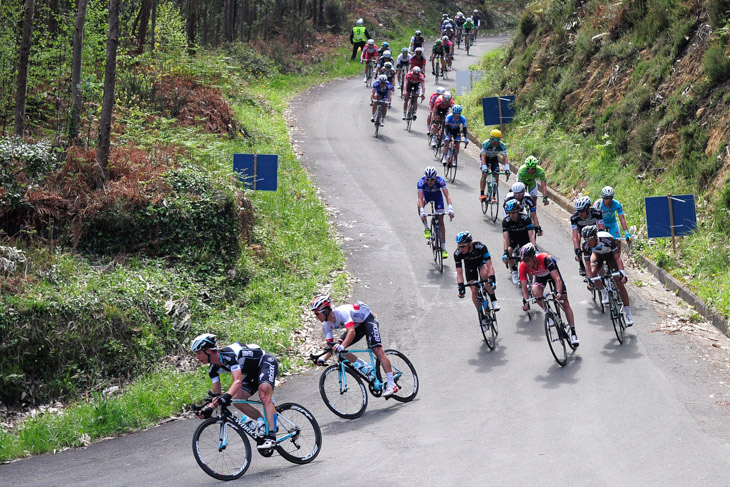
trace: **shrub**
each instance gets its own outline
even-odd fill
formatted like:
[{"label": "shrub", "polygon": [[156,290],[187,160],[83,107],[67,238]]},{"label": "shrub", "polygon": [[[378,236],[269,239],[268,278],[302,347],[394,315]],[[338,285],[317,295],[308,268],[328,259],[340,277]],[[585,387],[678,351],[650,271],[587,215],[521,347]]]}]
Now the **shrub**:
[{"label": "shrub", "polygon": [[703,57],[703,69],[708,78],[712,88],[713,87],[730,79],[730,61],[725,54],[725,47],[720,41],[714,41],[707,49]]},{"label": "shrub", "polygon": [[526,10],[523,14],[520,20],[519,25],[519,31],[524,38],[527,38],[534,31],[537,26],[537,20],[534,15],[530,10]]},{"label": "shrub", "polygon": [[708,5],[710,23],[713,29],[723,28],[728,21],[730,9],[730,0],[709,0]]}]

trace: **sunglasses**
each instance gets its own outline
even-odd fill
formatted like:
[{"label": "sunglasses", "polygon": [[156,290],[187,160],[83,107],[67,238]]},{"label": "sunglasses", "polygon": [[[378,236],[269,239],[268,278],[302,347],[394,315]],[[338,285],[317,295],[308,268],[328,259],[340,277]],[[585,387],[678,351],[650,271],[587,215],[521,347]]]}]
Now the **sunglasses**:
[{"label": "sunglasses", "polygon": [[469,244],[461,244],[456,247],[460,248],[465,248],[469,246]]},{"label": "sunglasses", "polygon": [[424,180],[429,181],[436,181],[436,178],[427,178]]}]

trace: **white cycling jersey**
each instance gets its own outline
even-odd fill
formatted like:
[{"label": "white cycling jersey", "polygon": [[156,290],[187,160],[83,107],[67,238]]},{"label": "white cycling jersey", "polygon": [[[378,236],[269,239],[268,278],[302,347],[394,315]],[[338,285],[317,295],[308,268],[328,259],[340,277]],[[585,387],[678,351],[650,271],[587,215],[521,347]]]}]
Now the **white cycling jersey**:
[{"label": "white cycling jersey", "polygon": [[331,310],[331,315],[335,318],[334,322],[329,320],[329,318],[322,323],[323,330],[328,341],[333,339],[333,331],[337,329],[354,327],[365,321],[371,312],[368,306],[364,303],[358,301],[354,304],[347,304],[336,307]]}]

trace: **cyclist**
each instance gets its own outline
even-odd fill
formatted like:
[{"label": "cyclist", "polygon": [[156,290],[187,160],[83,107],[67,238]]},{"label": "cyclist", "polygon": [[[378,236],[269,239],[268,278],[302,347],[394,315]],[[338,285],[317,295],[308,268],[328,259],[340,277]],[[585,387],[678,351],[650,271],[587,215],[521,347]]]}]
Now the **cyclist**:
[{"label": "cyclist", "polygon": [[[415,67],[405,75],[405,90],[406,94],[403,107],[403,120],[407,119],[407,111],[408,103],[412,93],[418,94],[420,92],[421,101],[423,101],[425,97],[425,78],[419,67]],[[414,103],[412,119],[417,120],[417,111],[418,103]]]},{"label": "cyclist", "polygon": [[[347,304],[334,307],[330,296],[320,295],[313,299],[310,305],[310,309],[321,323],[326,339],[327,346],[332,348],[333,352],[340,352],[361,339],[367,336],[367,344],[381,364],[386,375],[386,386],[383,392],[383,397],[389,397],[399,390],[394,381],[391,363],[384,351],[381,341],[378,321],[367,305],[359,301],[353,304]],[[358,369],[366,365],[362,360],[351,354],[347,354],[347,358],[352,361],[354,366]],[[334,331],[342,328],[346,329],[335,345],[334,336]],[[331,352],[326,354],[319,359],[320,363],[324,363],[332,354]]]},{"label": "cyclist", "polygon": [[395,62],[393,58],[390,50],[386,50],[378,57],[377,68],[376,72],[378,75],[386,63],[390,63],[391,67]]},{"label": "cyclist", "polygon": [[367,44],[363,47],[361,57],[361,64],[364,63],[366,64],[364,75],[365,76],[364,81],[367,85],[368,78],[367,77],[367,65],[371,58],[377,61],[378,55],[378,47],[373,39],[368,39]]},{"label": "cyclist", "polygon": [[433,122],[429,132],[434,135],[434,140],[432,142],[432,147],[436,147],[438,141],[436,140],[438,135],[436,126],[437,122],[444,121],[447,113],[454,104],[451,93],[446,90],[442,95],[438,96],[434,102],[430,115],[430,120]]},{"label": "cyclist", "polygon": [[603,220],[606,230],[613,235],[617,242],[620,254],[621,246],[620,238],[621,234],[617,220],[617,215],[624,232],[624,238],[630,241],[631,235],[629,232],[624,213],[621,203],[614,199],[614,189],[610,186],[605,186],[601,191],[601,195],[602,199],[594,203],[595,208],[602,212]]},{"label": "cyclist", "polygon": [[471,31],[475,29],[475,25],[472,17],[467,17],[466,20],[463,25],[464,34],[465,36],[469,36],[471,32]]},{"label": "cyclist", "polygon": [[414,54],[409,61],[411,71],[415,67],[419,67],[424,75],[425,76],[426,59],[423,53],[423,47],[417,47]]},{"label": "cyclist", "polygon": [[[583,253],[581,247],[581,232],[584,227],[591,225],[596,225],[599,229],[604,230],[605,228],[602,218],[602,213],[598,210],[591,207],[591,199],[587,196],[580,196],[574,202],[575,213],[570,218],[572,233],[572,238],[576,259],[579,263],[580,269],[579,271],[581,276],[587,276],[589,279],[595,277],[590,268],[586,268],[584,262],[588,258],[582,257]],[[589,280],[588,288],[592,290],[592,284]]]},{"label": "cyclist", "polygon": [[364,26],[364,22],[362,18],[357,20],[356,25],[351,31],[350,36],[350,41],[353,46],[351,61],[355,59],[358,49],[363,49],[366,44],[366,41],[371,37]]},{"label": "cyclist", "polygon": [[453,34],[455,28],[454,23],[448,16],[443,20],[441,24],[440,31],[442,36],[446,36],[450,38]]},{"label": "cyclist", "polygon": [[[448,154],[451,143],[452,136],[453,138],[455,146],[454,151],[458,152],[458,144],[463,140],[465,149],[468,145],[467,130],[467,121],[465,117],[461,115],[462,111],[462,107],[459,105],[454,105],[452,108],[452,113],[446,117],[444,125],[444,147],[442,160],[442,164],[446,166],[448,162]],[[460,130],[462,134],[461,138],[459,134]]]},{"label": "cyclist", "polygon": [[[222,390],[220,379],[220,373],[231,373],[233,381],[226,392],[214,398],[212,402],[198,413],[200,417],[209,417],[216,406],[226,407],[231,405],[232,399],[248,399],[257,391],[263,406],[267,422],[270,427],[263,443],[257,447],[261,450],[271,449],[276,446],[275,427],[275,417],[276,411],[273,401],[273,392],[275,385],[275,378],[278,373],[278,362],[273,356],[265,352],[257,345],[243,345],[237,342],[221,348],[217,346],[215,334],[205,333],[194,338],[190,347],[198,361],[204,364],[209,364],[209,376],[212,382],[212,391],[216,394],[220,394]],[[250,404],[234,404],[238,409],[253,419],[260,417],[261,412]],[[263,418],[259,418],[257,426],[264,425]]]},{"label": "cyclist", "polygon": [[472,19],[474,23],[474,41],[478,35],[478,31],[481,25],[481,20],[480,15],[478,10],[474,10],[472,14]]},{"label": "cyclist", "polygon": [[449,258],[446,250],[445,235],[444,212],[444,196],[448,205],[448,213],[451,220],[453,219],[454,213],[451,200],[446,182],[442,177],[438,176],[436,168],[428,165],[425,169],[423,177],[418,180],[417,185],[418,198],[417,201],[417,208],[419,216],[424,226],[424,236],[427,240],[431,238],[431,233],[427,221],[427,215],[425,209],[426,204],[433,201],[437,213],[441,237],[441,250],[443,259]]},{"label": "cyclist", "polygon": [[444,47],[442,43],[442,39],[438,38],[432,48],[432,52],[429,59],[431,63],[432,69],[432,75],[436,76],[435,64],[435,60],[437,57],[440,59],[441,69],[441,73],[438,73],[441,77],[444,70],[444,64],[445,56],[444,58],[445,51]]},{"label": "cyclist", "polygon": [[422,36],[421,30],[416,30],[411,38],[409,48],[409,52],[414,52],[418,48],[423,48],[426,39]]},{"label": "cyclist", "polygon": [[[546,253],[538,253],[536,248],[532,243],[523,245],[520,251],[521,260],[518,270],[523,296],[523,311],[529,310],[528,278],[528,274],[534,276],[534,282],[532,286],[532,293],[535,298],[542,298],[544,294],[544,289],[547,284],[548,280],[552,280],[555,287],[555,299],[562,304],[570,330],[570,336],[571,344],[575,347],[579,346],[579,341],[575,329],[574,315],[567,294],[567,288],[556,261],[553,257]],[[545,310],[544,301],[538,300],[538,304]]]},{"label": "cyclist", "polygon": [[387,41],[383,41],[380,48],[378,50],[378,55],[381,56],[382,56],[384,52],[390,50],[389,48],[389,44]]},{"label": "cyclist", "polygon": [[431,114],[436,99],[445,93],[445,88],[439,86],[434,93],[430,96],[428,109],[427,124],[427,135],[431,135]]},{"label": "cyclist", "polygon": [[384,121],[387,111],[391,104],[391,95],[393,88],[386,75],[384,73],[378,77],[378,79],[373,85],[370,100],[372,107],[371,118],[371,122],[375,122],[375,115],[378,103],[374,103],[379,100],[383,100],[387,101],[387,104],[382,104],[382,116],[380,120],[380,127],[384,126]]},{"label": "cyclist", "polygon": [[504,201],[503,208],[505,208],[505,216],[506,214],[506,203],[511,199],[516,199],[520,205],[520,211],[525,211],[531,218],[537,236],[542,236],[543,234],[536,211],[536,204],[532,196],[526,193],[526,187],[524,183],[520,182],[517,182],[512,185],[509,193],[505,196]]},{"label": "cyclist", "polygon": [[525,184],[531,196],[537,200],[538,188],[537,180],[540,180],[540,188],[539,188],[543,195],[542,200],[544,205],[549,204],[547,193],[546,178],[545,172],[539,165],[538,159],[534,156],[531,155],[526,158],[523,165],[519,169],[517,175],[517,180]]},{"label": "cyclist", "polygon": [[503,242],[504,252],[502,260],[512,272],[512,280],[514,284],[519,284],[519,275],[517,269],[517,261],[513,256],[514,252],[519,250],[523,246],[529,243],[536,246],[535,234],[535,230],[530,217],[521,211],[521,205],[519,201],[513,198],[507,201],[505,204],[506,217],[502,220]]},{"label": "cyclist", "polygon": [[[596,276],[603,266],[604,261],[607,263],[611,272],[619,272],[621,275],[620,279],[613,278],[624,305],[624,309],[626,324],[629,328],[634,322],[631,314],[629,297],[624,283],[628,281],[621,257],[618,242],[608,231],[599,231],[595,225],[588,225],[582,229],[581,234],[584,240],[582,250],[584,256],[588,256],[592,270],[591,274]],[[603,286],[603,284],[600,280],[595,283],[597,288],[601,291],[603,305],[609,302],[608,292]]]},{"label": "cyclist", "polygon": [[[460,299],[464,298],[465,294],[465,283],[471,283],[476,281],[479,277],[486,282],[487,291],[492,307],[496,311],[500,311],[500,306],[496,297],[496,280],[495,273],[490,254],[486,245],[477,241],[473,241],[473,237],[469,231],[462,231],[456,237],[457,249],[454,253],[454,259],[456,268],[458,289],[458,294]],[[473,304],[478,308],[476,287],[471,287]],[[462,273],[462,265],[465,267]]]},{"label": "cyclist", "polygon": [[457,12],[457,13],[454,20],[455,28],[456,29],[455,34],[457,38],[460,38],[462,34],[463,28],[464,23],[466,22],[466,18],[465,18],[463,13],[461,12]]},{"label": "cyclist", "polygon": [[481,153],[481,171],[482,171],[480,183],[480,200],[486,199],[484,192],[487,181],[488,170],[495,175],[497,185],[499,178],[499,162],[501,158],[508,179],[509,171],[509,163],[506,145],[500,140],[502,137],[502,132],[497,129],[493,129],[490,133],[490,139],[485,140],[482,144]]},{"label": "cyclist", "polygon": [[392,85],[395,81],[396,71],[393,67],[393,64],[390,62],[384,62],[382,68],[378,69],[379,74],[382,74],[386,76],[388,81]]},{"label": "cyclist", "polygon": [[404,83],[403,78],[409,70],[411,57],[406,46],[401,49],[401,54],[397,57],[395,67],[397,73],[398,79],[398,88],[400,89],[403,83]]},{"label": "cyclist", "polygon": [[444,56],[446,60],[448,71],[451,71],[451,67],[453,59],[453,52],[454,46],[450,39],[448,35],[444,35],[442,39],[442,45],[444,49]]}]

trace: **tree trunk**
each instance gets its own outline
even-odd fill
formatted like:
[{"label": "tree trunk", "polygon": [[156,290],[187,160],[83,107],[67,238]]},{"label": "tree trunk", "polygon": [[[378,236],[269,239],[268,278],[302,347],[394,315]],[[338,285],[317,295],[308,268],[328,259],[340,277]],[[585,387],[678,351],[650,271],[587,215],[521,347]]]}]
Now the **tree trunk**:
[{"label": "tree trunk", "polygon": [[158,0],[152,0],[152,19],[151,34],[150,51],[154,52],[155,48],[155,34],[156,30],[157,10],[157,6]]},{"label": "tree trunk", "polygon": [[146,39],[147,31],[149,26],[149,22],[152,4],[152,0],[142,0],[140,11],[140,16],[139,29],[137,35],[138,53],[140,54],[143,52]]},{"label": "tree trunk", "polygon": [[197,0],[188,0],[188,8],[187,31],[188,50],[188,54],[191,56],[195,55],[195,43],[196,41],[195,36],[196,24],[197,4]]},{"label": "tree trunk", "polygon": [[317,25],[321,28],[320,29],[324,27],[326,22],[325,21],[325,5],[324,0],[319,0],[319,12]]},{"label": "tree trunk", "polygon": [[82,103],[81,93],[79,86],[81,79],[83,36],[87,5],[89,0],[78,0],[73,45],[72,76],[72,102],[71,117],[68,136],[70,144],[75,144],[79,134],[80,118]]},{"label": "tree trunk", "polygon": [[102,182],[106,181],[107,177],[107,169],[110,147],[111,124],[114,105],[114,96],[116,76],[116,59],[119,40],[119,14],[120,0],[109,0],[109,27],[107,45],[105,66],[104,87],[102,110],[100,118],[99,137],[99,142],[97,152],[97,161],[101,174]]},{"label": "tree trunk", "polygon": [[19,137],[22,137],[24,133],[25,106],[27,93],[28,65],[30,52],[32,27],[33,19],[35,8],[35,0],[25,0],[25,7],[22,36],[19,58],[16,91],[15,119],[14,134]]},{"label": "tree trunk", "polygon": [[58,34],[58,16],[60,15],[59,4],[59,0],[49,0],[48,3],[49,8],[48,27],[48,32],[52,34]]}]

